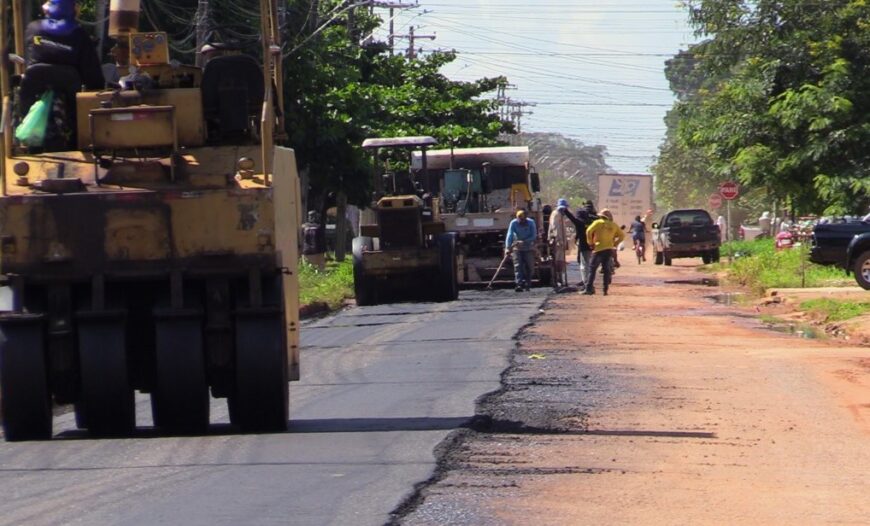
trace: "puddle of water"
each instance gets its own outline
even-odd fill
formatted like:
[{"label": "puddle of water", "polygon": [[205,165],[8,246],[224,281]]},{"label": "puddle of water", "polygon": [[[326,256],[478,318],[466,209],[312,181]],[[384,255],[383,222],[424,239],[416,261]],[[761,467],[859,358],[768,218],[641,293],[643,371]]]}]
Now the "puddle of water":
[{"label": "puddle of water", "polygon": [[788,323],[789,324],[774,324],[766,323],[767,328],[774,331],[792,335],[806,339],[818,339],[820,336],[819,331],[811,327],[810,327]]},{"label": "puddle of water", "polygon": [[713,303],[729,306],[736,304],[740,301],[744,294],[737,292],[728,292],[726,293],[722,293],[706,296],[704,298],[715,302]]},{"label": "puddle of water", "polygon": [[674,284],[697,285],[704,286],[715,287],[719,286],[719,280],[715,278],[698,278],[700,279],[684,280],[666,280],[665,283],[668,284]]}]

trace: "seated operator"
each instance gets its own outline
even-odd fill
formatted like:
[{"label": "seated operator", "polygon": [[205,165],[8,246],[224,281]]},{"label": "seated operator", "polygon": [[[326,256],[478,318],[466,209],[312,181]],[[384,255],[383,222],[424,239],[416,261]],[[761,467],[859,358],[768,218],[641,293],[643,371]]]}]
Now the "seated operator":
[{"label": "seated operator", "polygon": [[78,7],[75,0],[47,0],[42,8],[46,18],[33,21],[27,26],[25,34],[27,66],[38,64],[67,65],[76,68],[85,88],[91,90],[103,89],[105,83],[98,55],[89,34],[77,22]]}]

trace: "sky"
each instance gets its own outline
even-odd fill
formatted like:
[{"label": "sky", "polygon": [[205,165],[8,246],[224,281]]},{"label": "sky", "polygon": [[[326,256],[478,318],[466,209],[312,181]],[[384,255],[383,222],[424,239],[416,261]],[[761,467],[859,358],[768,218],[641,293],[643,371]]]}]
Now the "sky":
[{"label": "sky", "polygon": [[[665,133],[664,117],[674,100],[663,71],[664,62],[696,40],[688,24],[685,10],[674,0],[418,0],[418,7],[397,11],[394,21],[396,35],[407,35],[412,25],[416,35],[436,35],[434,40],[418,40],[415,47],[424,51],[453,50],[458,52],[458,59],[443,70],[451,79],[468,81],[483,77],[506,76],[514,87],[505,93],[509,98],[535,105],[524,108],[532,113],[521,117],[522,132],[557,132],[588,145],[606,145],[609,153],[608,164],[620,173],[648,173]],[[380,40],[386,40],[389,32],[386,25],[374,35]],[[405,39],[396,39],[396,49],[406,50],[409,42]],[[388,10],[379,8],[378,13],[387,21]]]}]

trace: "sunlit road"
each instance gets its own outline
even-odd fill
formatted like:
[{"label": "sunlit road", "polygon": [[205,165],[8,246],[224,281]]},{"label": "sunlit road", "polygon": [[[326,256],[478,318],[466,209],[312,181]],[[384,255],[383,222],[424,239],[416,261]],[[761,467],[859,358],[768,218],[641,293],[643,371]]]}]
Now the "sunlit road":
[{"label": "sunlit road", "polygon": [[43,442],[0,443],[0,524],[273,524],[318,525],[332,524],[377,525],[387,521],[390,513],[413,489],[414,484],[428,478],[434,469],[433,448],[451,431],[473,416],[475,398],[498,387],[500,373],[506,368],[513,335],[537,312],[547,289],[519,294],[507,289],[493,292],[463,292],[459,301],[442,304],[401,304],[352,309],[303,326],[302,381],[291,384],[291,424],[287,434],[237,435],[229,425],[224,400],[213,400],[211,434],[200,437],[163,437],[151,428],[149,397],[137,398],[137,435],[126,439],[93,439],[76,430],[72,413],[55,417],[55,440]]}]

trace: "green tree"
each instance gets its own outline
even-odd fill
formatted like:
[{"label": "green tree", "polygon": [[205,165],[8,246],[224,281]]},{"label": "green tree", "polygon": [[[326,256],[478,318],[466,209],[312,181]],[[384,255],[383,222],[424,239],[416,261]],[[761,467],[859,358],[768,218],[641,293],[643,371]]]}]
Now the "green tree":
[{"label": "green tree", "polygon": [[870,154],[863,146],[870,137],[870,100],[867,93],[870,86],[870,39],[866,31],[870,15],[870,9],[863,0],[831,0],[824,2],[806,2],[799,0],[701,0],[685,2],[698,33],[708,39],[675,57],[666,67],[672,87],[680,99],[668,120],[668,136],[655,172],[660,196],[675,192],[682,182],[707,190],[723,179],[736,179],[750,192],[762,189],[771,201],[788,203],[797,212],[853,213],[865,210],[868,204]]}]

